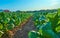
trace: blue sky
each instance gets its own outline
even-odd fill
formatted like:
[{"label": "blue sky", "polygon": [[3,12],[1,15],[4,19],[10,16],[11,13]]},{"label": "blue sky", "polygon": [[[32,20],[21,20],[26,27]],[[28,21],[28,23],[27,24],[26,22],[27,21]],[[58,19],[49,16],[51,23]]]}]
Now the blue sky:
[{"label": "blue sky", "polygon": [[24,11],[29,10],[35,10],[46,9],[50,9],[59,8],[60,6],[60,2],[59,4],[60,0],[0,0],[0,9],[8,9],[13,11],[16,10],[26,10]]}]

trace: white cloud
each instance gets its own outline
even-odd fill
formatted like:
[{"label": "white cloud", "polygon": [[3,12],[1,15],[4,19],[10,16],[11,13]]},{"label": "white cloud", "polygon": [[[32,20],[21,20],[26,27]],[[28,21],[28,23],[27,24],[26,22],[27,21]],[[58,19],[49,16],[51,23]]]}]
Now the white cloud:
[{"label": "white cloud", "polygon": [[50,8],[54,9],[52,8],[58,8],[59,4],[60,4],[59,1],[60,0],[50,0]]},{"label": "white cloud", "polygon": [[58,5],[60,3],[58,1],[60,0],[51,0],[51,5],[54,6]]}]

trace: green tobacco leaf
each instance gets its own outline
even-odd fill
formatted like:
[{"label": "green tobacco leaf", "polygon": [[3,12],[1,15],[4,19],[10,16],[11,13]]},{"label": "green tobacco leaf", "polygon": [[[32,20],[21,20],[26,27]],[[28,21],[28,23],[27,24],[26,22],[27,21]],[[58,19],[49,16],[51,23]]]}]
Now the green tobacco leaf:
[{"label": "green tobacco leaf", "polygon": [[34,31],[30,31],[32,32],[29,32],[28,36],[30,37],[28,38],[40,38],[38,33]]},{"label": "green tobacco leaf", "polygon": [[56,26],[56,31],[59,32],[60,32],[60,26],[58,26],[57,28]]},{"label": "green tobacco leaf", "polygon": [[0,31],[0,38],[1,38],[1,36],[5,33],[1,31]]},{"label": "green tobacco leaf", "polygon": [[3,29],[3,26],[0,22],[0,29]]}]

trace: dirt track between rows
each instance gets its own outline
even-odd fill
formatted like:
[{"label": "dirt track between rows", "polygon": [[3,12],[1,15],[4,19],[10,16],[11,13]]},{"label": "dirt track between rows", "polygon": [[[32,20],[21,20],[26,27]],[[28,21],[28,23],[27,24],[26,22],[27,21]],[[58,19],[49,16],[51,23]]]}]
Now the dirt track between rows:
[{"label": "dirt track between rows", "polygon": [[28,35],[29,31],[33,30],[37,30],[36,29],[32,20],[32,16],[29,21],[24,25],[23,24],[22,28],[17,31],[13,37],[14,38],[28,38]]}]

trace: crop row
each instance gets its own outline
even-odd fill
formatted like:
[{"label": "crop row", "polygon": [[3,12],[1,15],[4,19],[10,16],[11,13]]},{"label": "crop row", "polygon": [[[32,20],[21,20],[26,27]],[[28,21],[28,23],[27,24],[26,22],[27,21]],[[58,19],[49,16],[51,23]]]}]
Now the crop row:
[{"label": "crop row", "polygon": [[38,29],[35,31],[34,30],[29,32],[28,34],[29,38],[60,38],[60,34],[59,36],[60,32],[60,11],[58,10],[57,12],[44,14],[42,13],[43,14],[39,13],[35,13],[33,17],[34,26]]},{"label": "crop row", "polygon": [[19,13],[13,12],[9,13],[1,12],[0,15],[0,37],[4,34],[8,32],[9,30],[13,30],[16,26],[21,26],[19,25],[23,23],[21,22],[23,22],[29,18],[32,14],[26,13]]}]

